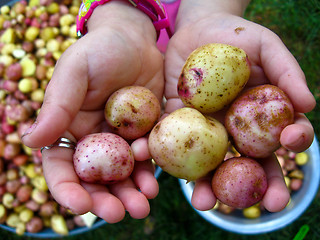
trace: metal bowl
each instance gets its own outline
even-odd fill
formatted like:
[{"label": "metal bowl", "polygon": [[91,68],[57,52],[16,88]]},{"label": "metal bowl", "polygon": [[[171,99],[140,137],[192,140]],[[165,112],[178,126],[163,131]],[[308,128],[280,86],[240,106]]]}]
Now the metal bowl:
[{"label": "metal bowl", "polygon": [[[212,224],[224,230],[240,234],[261,234],[277,230],[283,228],[299,218],[312,202],[317,193],[320,181],[320,156],[317,138],[315,137],[313,142],[309,149],[305,151],[309,154],[309,162],[302,167],[302,171],[304,172],[304,181],[301,189],[291,194],[291,200],[288,206],[282,211],[275,213],[263,212],[259,218],[253,219],[244,218],[240,211],[227,215],[216,210],[202,211],[194,209],[199,215]],[[186,184],[185,180],[180,179],[180,186],[188,202],[191,204],[191,198],[194,186],[193,182]]]}]

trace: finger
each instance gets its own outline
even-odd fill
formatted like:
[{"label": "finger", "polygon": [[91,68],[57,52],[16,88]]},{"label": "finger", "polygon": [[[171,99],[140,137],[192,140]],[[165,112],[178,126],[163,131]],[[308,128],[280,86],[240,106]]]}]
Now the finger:
[{"label": "finger", "polygon": [[103,110],[99,110],[95,111],[91,110],[93,111],[79,111],[73,120],[72,123],[68,128],[68,132],[69,132],[77,139],[79,139],[84,136],[92,133],[99,132],[110,132],[110,128],[106,128],[103,126],[107,124],[104,117],[104,112]]},{"label": "finger", "polygon": [[128,179],[121,182],[116,183],[109,186],[110,192],[118,198],[123,204],[125,208],[129,213],[132,218],[139,219],[145,218],[149,214],[150,210],[150,208],[149,203],[146,197],[140,192],[136,189],[136,187],[130,178],[128,178]]},{"label": "finger", "polygon": [[191,203],[193,207],[201,211],[204,211],[212,209],[215,206],[216,202],[216,198],[213,192],[211,182],[211,178],[207,177],[206,178],[200,179],[196,181],[191,200]]},{"label": "finger", "polygon": [[192,47],[190,47],[190,44],[177,44],[176,43],[179,38],[180,37],[175,37],[177,38],[174,38],[170,41],[166,52],[165,55],[164,67],[165,71],[165,95],[166,99],[177,98],[178,98],[177,84],[182,69],[189,54],[193,51]]},{"label": "finger", "polygon": [[131,147],[133,151],[133,153],[135,160],[140,161],[144,161],[151,158],[151,156],[148,147],[148,140],[145,136],[144,138],[140,138],[134,141],[131,145]]},{"label": "finger", "polygon": [[93,206],[91,212],[93,213],[104,220],[109,223],[116,223],[121,221],[125,216],[125,209],[122,203],[118,198],[111,194],[106,186],[98,184],[94,184],[84,183],[83,181],[82,185],[89,193],[93,201]]},{"label": "finger", "polygon": [[67,208],[72,210],[73,213],[82,214],[87,212],[91,210],[93,202],[89,194],[80,184],[78,177],[75,172],[73,166],[72,158],[73,150],[56,147],[54,147],[49,150],[44,150],[42,153],[42,157],[43,169],[45,178],[50,192],[56,201],[63,206]]},{"label": "finger", "polygon": [[272,212],[276,212],[280,211],[285,208],[290,198],[290,194],[288,189],[285,183],[281,168],[277,159],[274,155],[271,158],[261,159],[260,163],[261,163],[267,175],[268,188],[262,200],[262,204],[268,211]]},{"label": "finger", "polygon": [[280,141],[282,145],[283,146],[288,149],[295,152],[300,152],[304,151],[308,148],[309,148],[313,141],[314,135],[314,129],[313,129],[312,125],[304,114],[298,113],[295,118],[295,123],[288,126],[283,130],[280,137]]},{"label": "finger", "polygon": [[82,55],[83,54],[75,50],[73,45],[62,55],[57,64],[53,75],[46,90],[45,97],[41,110],[34,125],[24,134],[23,139],[24,144],[30,147],[42,147],[51,144],[59,137],[63,134],[71,123],[74,117],[79,110],[85,97],[87,89],[86,64]]},{"label": "finger", "polygon": [[149,161],[137,162],[135,164],[135,168],[132,174],[132,178],[134,182],[136,185],[140,190],[148,199],[152,199],[156,197],[158,195],[159,191],[159,186],[157,180],[154,175],[154,173],[155,167],[151,160],[147,160]]},{"label": "finger", "polygon": [[269,32],[265,32],[264,36],[261,36],[262,41],[261,50],[261,60],[263,68],[271,83],[278,86],[287,93],[293,104],[296,111],[304,113],[311,111],[315,107],[316,103],[315,100],[306,83],[305,75],[294,57],[277,36]]},{"label": "finger", "polygon": [[184,106],[183,102],[177,97],[175,98],[171,98],[167,100],[165,107],[165,113],[170,113],[180,108],[183,108]]}]

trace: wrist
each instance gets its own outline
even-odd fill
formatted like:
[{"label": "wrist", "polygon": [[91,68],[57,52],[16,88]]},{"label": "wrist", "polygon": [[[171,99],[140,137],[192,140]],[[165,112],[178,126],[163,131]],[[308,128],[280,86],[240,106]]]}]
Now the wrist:
[{"label": "wrist", "polygon": [[97,30],[98,29],[105,29],[109,27],[116,29],[119,31],[125,31],[129,34],[131,31],[135,34],[139,34],[147,38],[149,37],[156,40],[157,34],[152,22],[148,16],[141,11],[135,8],[126,0],[114,0],[99,6],[95,8],[87,23],[88,32]]},{"label": "wrist", "polygon": [[176,23],[176,29],[184,25],[197,22],[198,20],[206,17],[210,17],[213,14],[217,14],[221,13],[234,15],[238,16],[242,16],[245,10],[250,2],[250,0],[192,0],[182,0],[178,13]]}]

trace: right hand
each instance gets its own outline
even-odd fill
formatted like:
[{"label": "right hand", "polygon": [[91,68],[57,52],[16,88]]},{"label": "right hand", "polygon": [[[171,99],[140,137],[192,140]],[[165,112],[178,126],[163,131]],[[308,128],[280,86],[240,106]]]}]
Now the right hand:
[{"label": "right hand", "polygon": [[[315,107],[315,100],[307,86],[304,75],[299,65],[277,35],[264,27],[227,12],[214,12],[215,8],[213,2],[206,0],[195,2],[190,0],[186,2],[178,16],[176,32],[170,40],[165,57],[165,76],[166,80],[165,93],[167,100],[165,112],[168,114],[184,106],[178,95],[177,84],[182,68],[189,54],[198,47],[210,43],[224,43],[239,47],[246,51],[251,62],[251,75],[245,89],[263,84],[272,84],[278,86],[287,93],[293,104],[296,112],[294,124],[287,126],[281,133],[280,141],[283,146],[294,151],[305,151],[313,141],[314,132],[311,124],[303,113],[310,111]],[[268,189],[261,203],[270,211],[275,212],[282,210],[288,203],[290,195],[284,181],[281,169],[274,155],[261,162],[267,174],[268,182]],[[211,185],[212,174],[196,181],[191,203],[197,210],[208,210],[214,207],[216,200]],[[224,122],[225,110],[214,113],[214,117]],[[205,5],[200,4],[205,2],[209,3],[209,7]]]}]

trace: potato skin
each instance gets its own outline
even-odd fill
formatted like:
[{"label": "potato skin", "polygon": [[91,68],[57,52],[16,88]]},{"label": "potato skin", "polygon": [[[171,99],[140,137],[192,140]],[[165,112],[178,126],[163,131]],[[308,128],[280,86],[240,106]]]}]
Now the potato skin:
[{"label": "potato skin", "polygon": [[211,113],[220,110],[230,103],[240,92],[246,84],[250,75],[250,66],[248,56],[242,49],[225,44],[211,43],[200,47],[193,51],[189,56],[184,65],[177,84],[178,94],[185,106],[194,108],[203,113]]},{"label": "potato skin", "polygon": [[133,153],[129,144],[121,137],[112,133],[93,133],[95,134],[86,135],[78,141],[75,152],[73,156],[73,160],[75,171],[81,180],[91,183],[109,184],[126,179],[131,175],[134,167],[134,160]]},{"label": "potato skin", "polygon": [[250,158],[244,157],[233,157],[223,162],[216,170],[212,179],[212,188],[215,195],[221,202],[231,207],[240,208],[240,209],[249,207],[259,202],[263,197],[267,189],[267,178],[265,173],[261,165],[256,161]]},{"label": "potato skin", "polygon": [[150,153],[156,163],[165,171],[175,177],[185,179],[189,181],[197,180],[216,168],[222,162],[227,151],[228,143],[228,138],[226,130],[222,124],[213,118],[206,117],[197,110],[192,108],[185,107],[174,111],[158,123],[152,130],[149,136],[148,143]]},{"label": "potato skin", "polygon": [[109,98],[105,106],[105,118],[107,123],[113,132],[128,140],[133,140],[143,136],[150,131],[157,122],[160,116],[161,107],[158,99],[149,89],[141,86],[128,86],[120,89],[113,93]]},{"label": "potato skin", "polygon": [[232,139],[234,146],[241,154],[256,158],[263,158],[268,156],[278,149],[280,146],[280,135],[282,130],[288,125],[294,123],[294,111],[292,103],[285,93],[279,88],[273,85],[266,84],[251,89],[245,92],[234,101],[226,113],[225,124],[227,130]]}]

